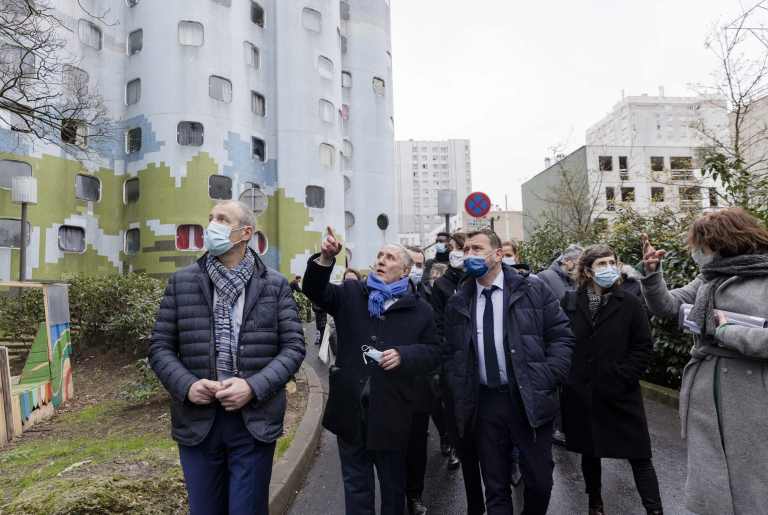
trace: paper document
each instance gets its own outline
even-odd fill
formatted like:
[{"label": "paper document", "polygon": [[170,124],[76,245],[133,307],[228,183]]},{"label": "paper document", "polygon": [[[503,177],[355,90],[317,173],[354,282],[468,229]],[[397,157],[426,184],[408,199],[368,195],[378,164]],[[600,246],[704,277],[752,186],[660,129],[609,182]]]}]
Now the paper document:
[{"label": "paper document", "polygon": [[[768,319],[721,310],[727,322],[746,327],[764,329],[768,327]],[[683,329],[685,333],[696,334],[701,334],[701,328],[695,323],[688,318],[693,307],[691,304],[682,304],[679,313],[679,326]],[[715,310],[715,316],[717,319],[717,310]]]}]

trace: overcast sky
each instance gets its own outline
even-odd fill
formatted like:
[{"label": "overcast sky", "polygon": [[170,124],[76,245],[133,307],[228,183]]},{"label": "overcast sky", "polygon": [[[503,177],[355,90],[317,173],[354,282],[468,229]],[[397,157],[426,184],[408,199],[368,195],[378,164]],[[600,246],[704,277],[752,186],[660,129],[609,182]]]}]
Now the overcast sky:
[{"label": "overcast sky", "polygon": [[504,205],[504,194],[509,195],[509,209],[521,210],[521,183],[543,170],[544,158],[551,154],[549,148],[570,138],[566,154],[584,144],[586,129],[601,119],[621,97],[622,88],[627,96],[646,94],[658,96],[658,87],[663,84],[666,96],[691,96],[687,83],[706,80],[715,65],[712,54],[704,48],[704,40],[710,25],[721,17],[732,21],[741,11],[738,2],[729,0],[391,0],[396,139],[437,140],[460,138],[471,139],[473,189],[488,192],[494,204]]}]

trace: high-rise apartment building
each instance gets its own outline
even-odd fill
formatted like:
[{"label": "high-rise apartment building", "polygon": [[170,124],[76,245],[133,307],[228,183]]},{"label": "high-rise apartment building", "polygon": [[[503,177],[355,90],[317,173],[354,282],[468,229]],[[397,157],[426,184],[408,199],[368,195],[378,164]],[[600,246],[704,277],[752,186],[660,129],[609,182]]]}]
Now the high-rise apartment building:
[{"label": "high-rise apartment building", "polygon": [[719,128],[728,131],[727,111],[718,106],[726,105],[723,97],[717,95],[698,95],[691,97],[642,96],[623,97],[604,118],[589,128],[586,133],[587,146],[684,147],[695,147],[703,144],[697,133],[691,126],[702,121],[711,129]]},{"label": "high-rise apartment building", "polygon": [[438,191],[443,190],[456,190],[458,199],[457,214],[463,211],[463,201],[472,190],[470,141],[465,139],[453,139],[445,141],[397,141],[395,156],[397,199],[398,233],[401,240],[418,241],[420,245],[427,245],[426,236],[436,228],[445,225],[445,217],[438,214]]},{"label": "high-rise apartment building", "polygon": [[[0,115],[0,280],[16,279],[21,229],[19,207],[11,203],[11,176],[32,175],[38,182],[38,204],[29,208],[27,278],[51,281],[82,272],[93,275],[134,271],[164,277],[195,261],[204,252],[202,234],[210,210],[217,200],[240,199],[249,202],[255,188],[265,192],[269,207],[258,220],[255,247],[267,265],[287,275],[304,272],[308,257],[318,250],[327,226],[331,226],[345,244],[346,262],[366,269],[383,243],[396,240],[395,217],[394,134],[389,0],[281,0],[88,0],[90,13],[107,13],[104,19],[91,17],[74,1],[54,0],[57,15],[71,31],[60,31],[79,63],[69,70],[91,88],[98,88],[115,117],[123,121],[115,128],[119,143],[99,150],[100,161],[83,164],[65,157],[57,146],[25,143],[25,136],[13,130],[11,117]],[[337,272],[346,264],[341,256]]]}]

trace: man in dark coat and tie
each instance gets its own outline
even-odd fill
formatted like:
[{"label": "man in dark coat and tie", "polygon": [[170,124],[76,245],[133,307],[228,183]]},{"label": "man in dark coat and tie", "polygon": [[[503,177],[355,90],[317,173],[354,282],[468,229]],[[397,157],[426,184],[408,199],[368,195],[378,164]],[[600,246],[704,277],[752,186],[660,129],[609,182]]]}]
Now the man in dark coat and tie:
[{"label": "man in dark coat and tie", "polygon": [[552,290],[537,278],[523,275],[502,262],[503,253],[500,239],[494,232],[485,229],[469,233],[464,245],[466,278],[455,295],[449,300],[445,313],[444,369],[454,393],[456,418],[461,436],[466,429],[474,434],[485,488],[486,506],[488,515],[508,515],[513,513],[510,479],[512,444],[516,442],[520,453],[520,465],[524,486],[524,515],[542,515],[547,512],[553,484],[552,476],[554,465],[551,448],[552,422],[559,411],[557,389],[568,375],[574,340],[568,320]]},{"label": "man in dark coat and tie", "polygon": [[334,270],[335,258],[343,248],[329,226],[327,239],[322,242],[321,253],[310,256],[303,283],[305,295],[335,318],[338,341],[338,355],[329,376],[329,395],[322,425],[337,436],[344,486],[347,515],[375,515],[375,466],[381,493],[381,515],[403,515],[405,506],[406,455],[414,406],[416,377],[425,375],[440,364],[441,353],[431,308],[408,278],[412,263],[411,256],[401,244],[387,244],[381,248],[366,282],[348,281],[333,285],[329,281]]}]

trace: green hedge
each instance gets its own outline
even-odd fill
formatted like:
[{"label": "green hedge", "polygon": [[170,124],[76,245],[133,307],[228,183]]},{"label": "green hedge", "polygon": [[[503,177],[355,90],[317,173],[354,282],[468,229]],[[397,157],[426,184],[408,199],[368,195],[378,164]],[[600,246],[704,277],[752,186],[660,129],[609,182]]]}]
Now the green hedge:
[{"label": "green hedge", "polygon": [[[698,267],[684,248],[686,230],[697,215],[693,213],[685,216],[664,211],[653,217],[641,217],[635,213],[620,210],[607,230],[596,227],[580,234],[575,234],[558,231],[554,226],[546,225],[519,244],[520,259],[531,266],[534,272],[539,272],[549,267],[555,257],[571,243],[577,243],[585,247],[592,244],[600,243],[608,245],[619,253],[624,263],[634,266],[642,260],[642,234],[647,233],[653,245],[658,249],[664,249],[668,252],[664,259],[664,277],[669,289],[681,287],[694,279],[698,273]],[[672,388],[679,388],[683,368],[690,358],[692,338],[678,329],[677,320],[654,316],[651,322],[654,338],[654,358],[644,379],[657,384]]]}]

